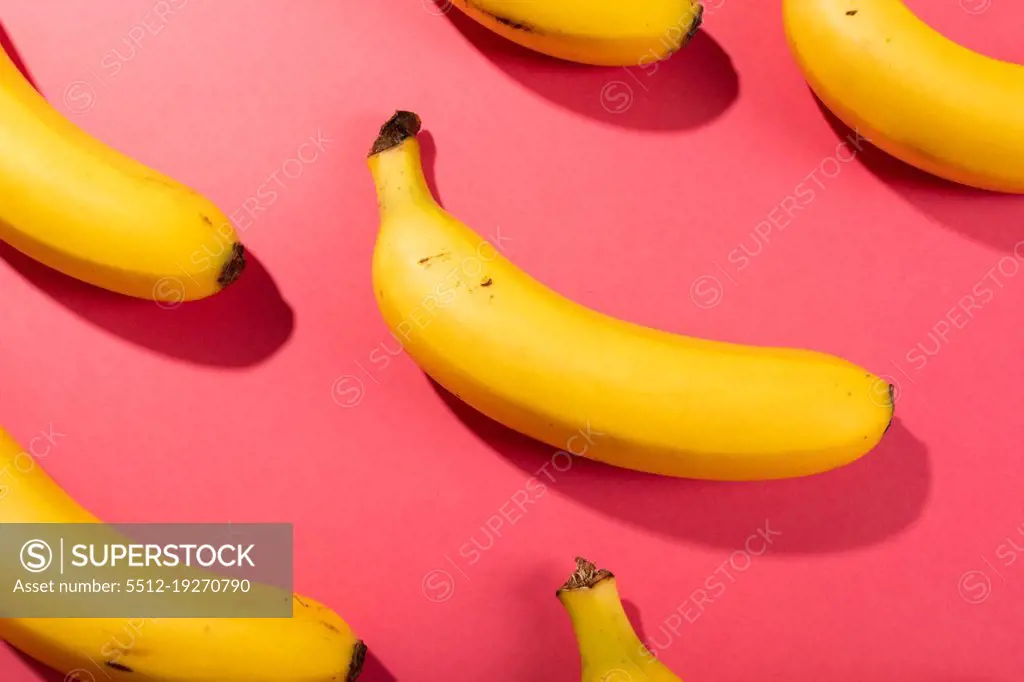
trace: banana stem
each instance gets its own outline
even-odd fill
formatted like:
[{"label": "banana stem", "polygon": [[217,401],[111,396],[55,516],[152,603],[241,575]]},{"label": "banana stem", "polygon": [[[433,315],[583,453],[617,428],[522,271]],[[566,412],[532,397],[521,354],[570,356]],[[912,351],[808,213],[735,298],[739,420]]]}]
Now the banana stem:
[{"label": "banana stem", "polygon": [[[575,571],[556,593],[567,612],[580,642],[584,642],[599,639],[618,643],[622,649],[634,653],[639,652],[642,646],[623,608],[613,575],[610,571],[597,568],[594,564],[581,557],[577,557]],[[592,651],[590,658],[594,658]]]},{"label": "banana stem", "polygon": [[581,557],[576,557],[576,569],[562,586],[555,594],[560,595],[564,591],[592,588],[603,580],[615,577],[611,572],[605,569],[598,569],[596,565]]},{"label": "banana stem", "polygon": [[399,110],[382,126],[369,155],[372,156],[397,146],[406,139],[417,135],[422,126],[420,118],[413,112]]},{"label": "banana stem", "polygon": [[424,175],[419,144],[415,136],[421,129],[420,119],[414,112],[398,111],[382,126],[368,157],[368,165],[374,180],[381,212],[392,210],[401,205],[421,203],[425,200],[434,202]]}]

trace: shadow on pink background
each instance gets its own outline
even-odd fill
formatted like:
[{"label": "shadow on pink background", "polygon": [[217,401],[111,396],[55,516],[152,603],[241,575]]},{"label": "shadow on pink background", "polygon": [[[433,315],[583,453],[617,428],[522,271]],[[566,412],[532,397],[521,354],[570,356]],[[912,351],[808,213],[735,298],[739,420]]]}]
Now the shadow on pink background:
[{"label": "shadow on pink background", "polygon": [[[930,478],[927,448],[897,418],[879,446],[857,462],[833,471],[806,478],[761,482],[708,482],[669,478],[628,471],[580,458],[573,462],[573,475],[560,479],[554,493],[653,533],[683,541],[723,548],[734,548],[737,538],[762,525],[765,519],[795,532],[778,551],[801,554],[837,552],[879,543],[900,533],[918,518],[929,496]],[[491,448],[531,476],[550,458],[555,449],[514,432],[477,412],[431,381],[453,414]]]},{"label": "shadow on pink background", "polygon": [[[855,160],[880,179],[898,195],[937,224],[1000,251],[1009,252],[1024,236],[1024,203],[1019,196],[985,191],[950,182],[917,169],[871,145],[866,145]],[[836,133],[838,140],[844,139],[853,132],[808,91],[808,96],[813,98],[821,113]]]},{"label": "shadow on pink background", "polygon": [[[375,655],[372,650],[369,650],[364,661],[362,672],[358,678],[359,682],[397,682],[397,678],[391,673]],[[36,675],[38,682],[93,682],[88,678],[80,680],[69,679],[64,675],[45,666],[18,651],[14,650],[14,655],[29,669]],[[99,676],[97,679],[102,679],[102,671],[96,671]]]},{"label": "shadow on pink background", "polygon": [[288,341],[294,329],[295,315],[264,266],[252,252],[247,252],[244,276],[222,292],[209,298],[177,305],[127,298],[75,280],[34,261],[5,244],[0,244],[0,257],[23,277],[75,315],[127,341],[160,354],[201,365],[241,368],[256,365],[268,359]]},{"label": "shadow on pink background", "polygon": [[705,25],[685,48],[685,59],[674,56],[663,62],[629,67],[596,67],[571,63],[536,54],[491,32],[457,10],[451,8],[444,14],[466,39],[496,66],[521,84],[562,107],[592,119],[628,128],[655,130],[685,130],[698,128],[712,121],[727,110],[739,96],[740,80],[729,56]]}]

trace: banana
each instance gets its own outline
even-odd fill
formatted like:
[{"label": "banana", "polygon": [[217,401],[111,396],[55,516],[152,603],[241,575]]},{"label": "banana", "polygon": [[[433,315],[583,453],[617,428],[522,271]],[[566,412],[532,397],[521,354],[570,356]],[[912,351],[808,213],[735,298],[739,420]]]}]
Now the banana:
[{"label": "banana", "polygon": [[620,0],[560,0],[552,2],[524,2],[520,0],[447,0],[467,15],[494,32],[525,47],[554,57],[586,64],[610,66],[637,66],[665,59],[686,45],[700,27],[704,7],[695,0],[646,0],[642,2],[624,2]]},{"label": "banana", "polygon": [[679,477],[732,480],[792,477],[825,471],[855,460],[879,443],[893,416],[892,387],[868,371],[837,357],[805,350],[751,347],[675,335],[622,321],[585,308],[553,292],[512,264],[482,237],[444,211],[434,200],[424,179],[417,136],[421,120],[411,112],[398,112],[383,126],[367,160],[378,195],[380,223],[372,264],[374,291],[381,312],[396,341],[430,377],[472,407],[495,420],[554,447],[622,467]]},{"label": "banana", "polygon": [[570,618],[581,657],[582,671],[581,682],[679,682],[679,678],[665,666],[641,643],[626,614],[620,599],[614,575],[606,570],[600,569],[585,559],[577,557],[575,571],[556,594]]},{"label": "banana", "polygon": [[245,265],[244,249],[227,217],[209,200],[188,187],[124,155],[85,133],[54,109],[23,76],[11,59],[0,49],[0,192],[6,197],[0,209],[0,240],[47,266],[93,285],[134,297],[175,303],[208,297],[238,279]]},{"label": "banana", "polygon": [[994,191],[1024,194],[1024,71],[1024,66],[987,57],[956,44],[925,24],[900,0],[783,0],[785,34],[796,61],[814,93],[840,119],[884,151],[924,171],[961,184]]},{"label": "banana", "polygon": [[[0,619],[0,637],[27,655],[76,680],[99,679],[174,682],[351,682],[358,677],[367,649],[338,614],[312,599],[294,594],[292,618],[159,618],[149,619],[87,618],[22,618]],[[62,490],[5,430],[0,427],[0,471],[4,475],[0,507],[2,523],[98,523],[97,519]]]}]

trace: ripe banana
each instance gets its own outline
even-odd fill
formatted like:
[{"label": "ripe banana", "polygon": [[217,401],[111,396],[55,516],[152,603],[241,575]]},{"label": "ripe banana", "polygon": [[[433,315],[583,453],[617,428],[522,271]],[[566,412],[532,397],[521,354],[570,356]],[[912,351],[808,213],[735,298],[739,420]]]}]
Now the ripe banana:
[{"label": "ripe banana", "polygon": [[94,285],[134,297],[177,303],[213,295],[239,277],[245,265],[244,250],[228,218],[210,201],[184,185],[120,153],[85,133],[54,109],[23,76],[9,57],[0,49],[0,192],[6,197],[0,209],[0,239],[47,266]]},{"label": "ripe banana", "polygon": [[646,0],[642,2],[622,2],[618,0],[560,0],[553,2],[524,2],[520,0],[448,0],[470,17],[496,33],[525,47],[554,57],[586,64],[612,66],[637,66],[665,59],[686,45],[701,25],[703,6],[695,0]]},{"label": "ripe banana", "polygon": [[[359,673],[367,649],[342,619],[329,608],[309,598],[294,595],[292,618],[245,619],[241,618],[165,618],[143,619],[93,618],[24,618],[0,619],[0,638],[29,656],[76,680],[100,679],[179,682],[353,682]],[[66,494],[5,430],[0,427],[0,470],[3,474],[0,514],[3,523],[98,523],[97,519]]]},{"label": "ripe banana", "polygon": [[985,57],[953,42],[923,23],[901,0],[783,0],[785,33],[796,61],[815,94],[837,117],[888,153],[920,169],[955,182],[979,188],[1012,193],[1024,193],[1024,73],[1024,66]]},{"label": "ripe banana", "polygon": [[576,636],[582,664],[582,682],[679,682],[679,678],[660,662],[639,640],[623,608],[613,574],[579,557],[576,560],[576,570],[556,594],[569,616]]},{"label": "ripe banana", "polygon": [[394,337],[429,376],[472,407],[503,424],[557,448],[622,467],[680,477],[733,480],[791,477],[821,472],[855,460],[878,444],[893,416],[892,388],[878,377],[843,359],[805,350],[750,347],[680,336],[621,321],[586,308],[553,292],[512,264],[484,239],[444,211],[434,200],[424,179],[417,136],[421,123],[414,113],[399,112],[381,128],[368,160],[378,196],[380,226],[371,268],[378,306]]}]

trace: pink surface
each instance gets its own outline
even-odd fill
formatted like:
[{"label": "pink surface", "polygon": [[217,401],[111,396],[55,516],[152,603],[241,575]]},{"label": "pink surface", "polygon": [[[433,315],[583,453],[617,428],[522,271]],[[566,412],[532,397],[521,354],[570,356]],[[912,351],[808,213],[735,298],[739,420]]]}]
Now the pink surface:
[{"label": "pink surface", "polygon": [[[705,32],[657,71],[574,67],[527,53],[417,0],[397,2],[171,1],[177,10],[160,24],[152,0],[2,1],[0,20],[42,92],[86,130],[210,195],[244,227],[243,239],[258,259],[239,283],[217,298],[171,310],[89,289],[4,250],[0,271],[0,421],[23,442],[51,428],[60,434],[44,465],[76,498],[109,521],[291,521],[296,525],[296,588],[337,608],[375,652],[366,680],[574,680],[579,664],[569,623],[553,595],[578,552],[613,570],[647,641],[686,680],[1012,682],[1024,672],[1024,563],[1007,540],[1024,547],[1021,446],[1024,273],[1011,250],[1024,236],[1023,198],[986,195],[933,180],[867,148],[854,161],[835,161],[846,130],[828,122],[791,63],[776,2],[710,1]],[[436,183],[447,208],[485,234],[500,229],[508,255],[553,288],[602,311],[667,330],[743,342],[803,346],[836,353],[894,378],[900,389],[898,421],[876,452],[846,469],[807,480],[741,485],[664,480],[579,461],[562,473],[551,466],[552,451],[508,432],[442,397],[406,356],[380,367],[368,355],[389,337],[374,305],[369,272],[377,210],[364,156],[379,124],[397,107],[416,109],[431,133]],[[912,8],[949,36],[994,56],[1024,63],[1024,7],[1006,0],[913,0]],[[0,651],[2,682],[58,679],[6,649]],[[816,192],[788,226],[759,227],[802,182]],[[544,466],[554,479],[523,515],[506,503]],[[773,543],[762,556],[744,555],[745,540],[769,525]],[[972,293],[981,307],[965,317],[954,309]],[[275,196],[254,198],[276,172]]]}]

